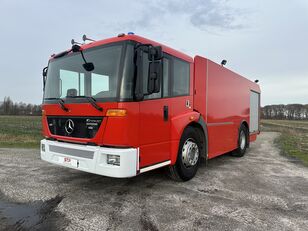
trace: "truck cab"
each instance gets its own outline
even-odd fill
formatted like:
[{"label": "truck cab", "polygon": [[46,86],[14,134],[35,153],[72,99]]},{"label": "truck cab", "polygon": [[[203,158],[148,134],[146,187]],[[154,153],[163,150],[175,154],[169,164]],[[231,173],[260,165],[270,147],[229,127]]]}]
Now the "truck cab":
[{"label": "truck cab", "polygon": [[[148,170],[174,163],[177,150],[174,146],[178,146],[180,130],[172,128],[172,120],[180,122],[183,115],[193,113],[192,104],[193,98],[192,79],[193,59],[179,52],[150,40],[134,35],[121,35],[123,36],[82,45],[82,53],[70,51],[66,54],[55,55],[50,58],[44,86],[43,115],[42,119],[44,139],[42,143],[42,159],[57,164],[107,176],[118,177],[131,177]],[[150,76],[153,66],[149,57],[150,47],[159,47],[160,57],[154,57],[159,79],[154,84],[157,89],[149,93]],[[87,63],[93,63],[94,67],[92,71],[85,70],[83,56]]]}]

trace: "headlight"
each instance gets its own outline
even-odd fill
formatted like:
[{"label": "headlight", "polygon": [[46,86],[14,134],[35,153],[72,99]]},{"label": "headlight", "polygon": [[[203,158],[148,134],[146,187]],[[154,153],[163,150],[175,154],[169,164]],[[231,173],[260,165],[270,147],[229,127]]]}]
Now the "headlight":
[{"label": "headlight", "polygon": [[120,166],[120,156],[118,155],[111,155],[107,154],[107,164]]}]

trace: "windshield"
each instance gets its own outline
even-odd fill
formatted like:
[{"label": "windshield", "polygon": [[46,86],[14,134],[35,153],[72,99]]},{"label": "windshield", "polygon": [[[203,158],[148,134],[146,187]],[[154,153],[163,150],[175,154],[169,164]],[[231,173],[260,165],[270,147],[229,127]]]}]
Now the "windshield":
[{"label": "windshield", "polygon": [[[83,96],[92,97],[99,100],[106,101],[116,101],[121,92],[124,98],[128,98],[132,95],[133,67],[133,56],[132,45],[127,46],[122,43],[120,44],[115,44],[88,49],[84,51],[85,58],[88,63],[92,62],[94,65],[94,70],[89,72],[83,68],[82,64],[84,64],[80,52],[74,53],[61,58],[51,60],[49,64],[47,78],[44,95],[44,100],[49,100],[62,98]],[[120,59],[125,56],[124,60]]]}]

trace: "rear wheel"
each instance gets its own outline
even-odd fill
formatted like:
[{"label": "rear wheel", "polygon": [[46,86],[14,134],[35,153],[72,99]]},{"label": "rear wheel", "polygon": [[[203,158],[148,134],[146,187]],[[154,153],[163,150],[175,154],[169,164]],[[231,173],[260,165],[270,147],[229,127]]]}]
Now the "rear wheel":
[{"label": "rear wheel", "polygon": [[232,152],[232,155],[237,157],[241,157],[245,155],[247,147],[248,147],[248,142],[249,137],[248,130],[246,126],[242,124],[239,131],[238,142],[238,148]]},{"label": "rear wheel", "polygon": [[176,164],[172,166],[169,166],[169,174],[172,179],[179,181],[187,181],[193,178],[197,171],[201,156],[201,140],[199,135],[195,128],[191,127],[187,127],[184,131],[180,141],[177,159]]}]

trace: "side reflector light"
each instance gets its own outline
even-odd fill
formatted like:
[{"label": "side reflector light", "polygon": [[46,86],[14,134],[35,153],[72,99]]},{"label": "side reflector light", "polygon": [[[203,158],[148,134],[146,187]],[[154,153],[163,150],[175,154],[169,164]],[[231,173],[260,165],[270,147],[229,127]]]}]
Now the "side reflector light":
[{"label": "side reflector light", "polygon": [[126,116],[127,112],[125,109],[110,109],[106,112],[106,116],[115,117],[121,117]]},{"label": "side reflector light", "polygon": [[120,166],[120,156],[118,155],[111,155],[107,154],[107,164]]}]

